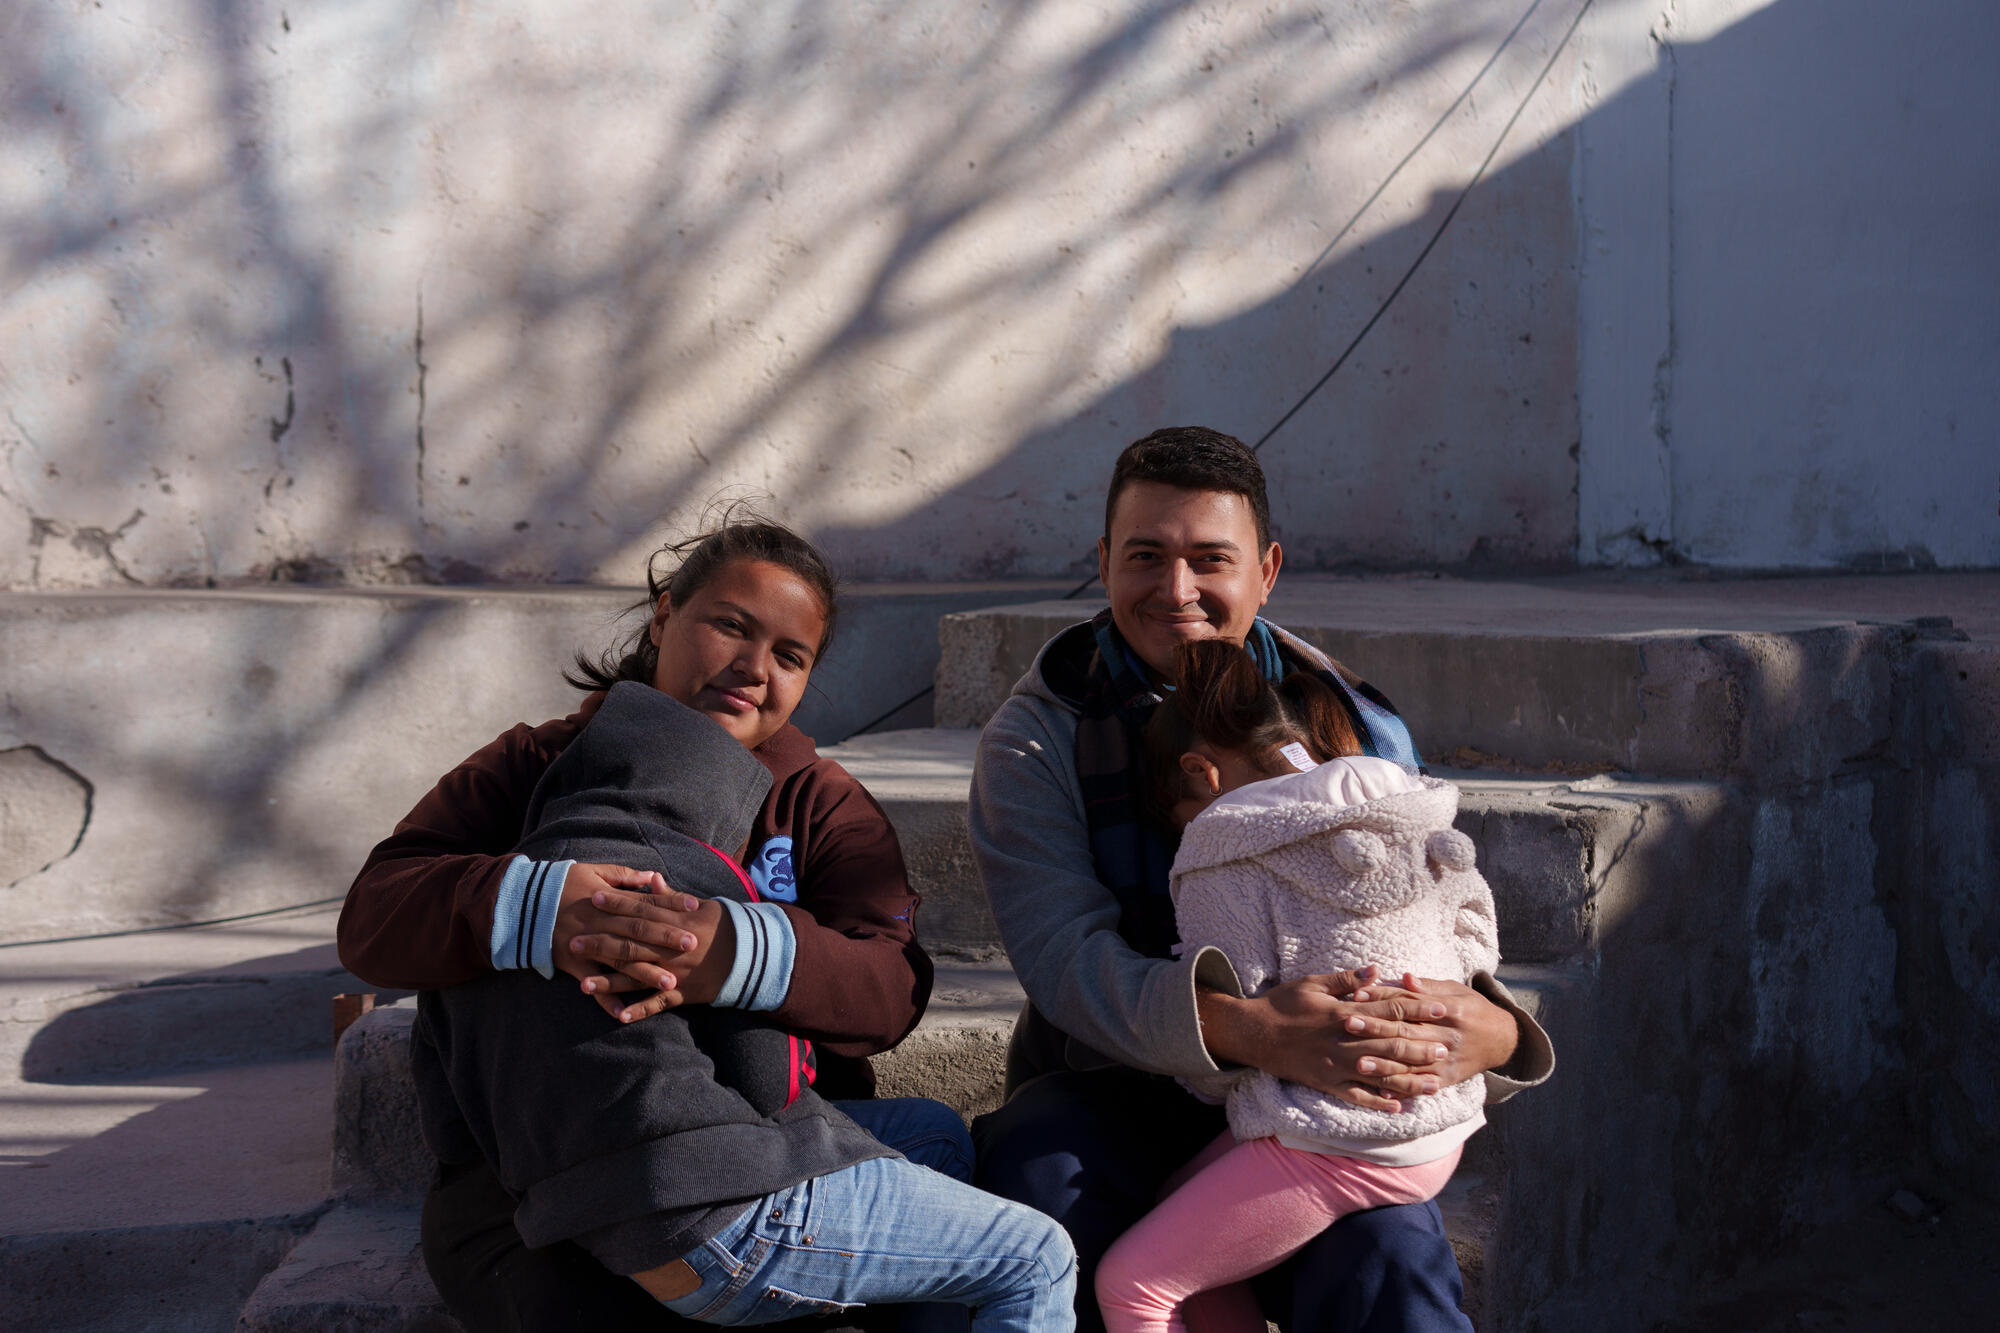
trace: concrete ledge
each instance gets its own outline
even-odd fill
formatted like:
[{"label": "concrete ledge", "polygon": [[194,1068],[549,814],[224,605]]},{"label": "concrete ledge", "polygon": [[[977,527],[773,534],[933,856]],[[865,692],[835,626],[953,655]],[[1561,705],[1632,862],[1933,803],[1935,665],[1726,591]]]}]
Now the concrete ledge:
[{"label": "concrete ledge", "polygon": [[84,1333],[108,1329],[142,1329],[164,1333],[218,1333],[233,1326],[238,1311],[263,1278],[290,1252],[311,1218],[281,1217],[166,1226],[145,1226],[0,1239],[0,1273],[5,1273],[5,1302],[0,1304],[0,1329],[31,1333]]},{"label": "concrete ledge", "polygon": [[[444,771],[509,726],[567,715],[580,697],[560,679],[576,650],[607,647],[627,625],[618,618],[640,590],[602,587],[409,588],[0,594],[0,660],[7,664],[8,705],[0,729],[0,942],[208,919],[323,899],[341,893],[369,850]],[[888,712],[903,726],[930,722],[928,695],[896,711],[931,683],[938,615],[968,606],[1046,595],[1059,584],[857,585],[845,594],[839,635],[795,719],[808,734],[835,739]]]},{"label": "concrete ledge", "polygon": [[337,1197],[366,1202],[416,1204],[428,1189],[437,1163],[423,1139],[415,1090],[410,1075],[410,1033],[417,1014],[414,999],[389,1007],[376,1009],[350,1024],[335,1052],[332,1185]]},{"label": "concrete ledge", "polygon": [[236,1333],[463,1333],[461,1325],[446,1312],[422,1263],[419,1245],[420,1218],[417,1209],[344,1205],[331,1210],[258,1286],[242,1309]]},{"label": "concrete ledge", "polygon": [[977,729],[923,729],[872,732],[823,751],[857,778],[884,809],[898,833],[913,886],[923,899],[915,921],[920,939],[930,950],[991,956],[998,947],[998,935],[977,872],[967,832],[966,807],[978,735]]},{"label": "concrete ledge", "polygon": [[[1504,584],[1441,579],[1359,580],[1303,575],[1283,579],[1265,614],[1346,662],[1396,699],[1427,757],[1444,762],[1457,750],[1532,768],[1600,768],[1682,777],[1736,776],[1766,786],[1822,780],[1880,755],[1896,740],[1898,677],[1908,656],[1967,633],[1950,627],[1954,616],[1972,625],[1975,645],[2000,638],[1989,603],[2000,598],[2000,579],[1990,575],[1712,582],[1617,581],[1591,575]],[[983,725],[1052,633],[1100,610],[1103,602],[1081,599],[954,614],[941,620],[936,723],[944,728]],[[1969,713],[1982,718],[1995,708],[1992,670],[1982,657],[1968,669],[1967,698],[1986,699]],[[1937,648],[1947,656],[1976,656],[1967,649]]]},{"label": "concrete ledge", "polygon": [[[71,1082],[324,1053],[331,1049],[330,998],[336,993],[369,989],[339,966],[331,939],[337,907],[321,906],[222,925],[0,949],[0,1078]],[[389,1000],[400,992],[377,992]]]},{"label": "concrete ledge", "polygon": [[[352,1202],[414,1205],[428,1188],[435,1162],[421,1137],[409,1067],[409,1034],[416,1015],[413,1001],[407,1001],[363,1015],[344,1033],[335,1058],[333,1186],[337,1195]],[[969,1117],[997,1104],[1003,1074],[1005,1043],[1023,996],[1004,966],[979,966],[940,961],[931,1007],[916,1031],[892,1052],[873,1058],[882,1096],[932,1096]]]},{"label": "concrete ledge", "polygon": [[929,1011],[914,1033],[894,1049],[871,1059],[878,1081],[879,1096],[925,1096],[946,1103],[967,1119],[998,1107],[1003,1086],[1007,1042],[1025,995],[1005,963],[986,967],[941,961]]}]

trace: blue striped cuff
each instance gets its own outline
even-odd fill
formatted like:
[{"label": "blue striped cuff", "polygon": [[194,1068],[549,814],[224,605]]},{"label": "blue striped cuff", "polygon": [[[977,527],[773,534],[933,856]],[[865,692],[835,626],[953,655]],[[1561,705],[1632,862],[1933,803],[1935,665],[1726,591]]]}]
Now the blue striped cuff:
[{"label": "blue striped cuff", "polygon": [[553,978],[552,952],[554,927],[566,875],[573,861],[539,862],[524,856],[516,856],[504,875],[495,904],[490,944],[492,964],[496,970],[532,968],[545,978]]},{"label": "blue striped cuff", "polygon": [[729,914],[735,929],[736,947],[731,970],[715,1000],[716,1005],[755,1011],[776,1010],[787,997],[796,953],[796,939],[791,922],[780,906],[771,903],[745,904],[724,898],[717,900]]}]

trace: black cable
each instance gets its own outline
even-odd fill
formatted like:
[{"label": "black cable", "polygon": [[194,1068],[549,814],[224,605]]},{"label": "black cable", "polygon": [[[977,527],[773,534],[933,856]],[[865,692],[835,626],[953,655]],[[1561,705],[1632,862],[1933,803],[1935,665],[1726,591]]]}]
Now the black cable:
[{"label": "black cable", "polygon": [[1570,40],[1594,0],[1585,0],[1572,19],[1561,40],[1554,45],[1548,58],[1470,179],[1458,194],[1429,239],[1392,290],[1323,375],[1250,448],[1257,452],[1313,398],[1345,363],[1386,313],[1431,253],[1472,191],[1481,180]]},{"label": "black cable", "polygon": [[[1576,31],[1594,0],[1584,1],[1493,144],[1400,280],[1325,372],[1250,448],[1255,454],[1315,396],[1345,364],[1387,312],[1434,249],[1472,190],[1476,187]],[[1465,89],[1426,134],[1409,150],[1307,270],[1310,274],[1388,186],[1466,99],[1533,15],[1542,0],[1534,0]],[[843,742],[863,734],[934,692],[934,686],[927,686],[843,738]],[[1057,600],[1072,600],[1099,582],[1093,574]]]},{"label": "black cable", "polygon": [[147,927],[42,939],[0,942],[0,949],[49,944],[60,944],[164,932],[238,922],[316,907],[325,906],[343,901],[344,895],[220,918]]}]

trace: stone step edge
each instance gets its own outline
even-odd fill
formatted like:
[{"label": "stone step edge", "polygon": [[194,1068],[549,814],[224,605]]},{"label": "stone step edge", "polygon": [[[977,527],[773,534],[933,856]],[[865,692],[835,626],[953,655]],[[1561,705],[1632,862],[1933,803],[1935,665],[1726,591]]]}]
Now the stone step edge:
[{"label": "stone step edge", "polygon": [[288,1256],[328,1211],[328,1203],[299,1213],[158,1225],[31,1233],[0,1237],[0,1272],[5,1274],[6,1305],[0,1321],[5,1327],[40,1330],[149,1326],[165,1309],[185,1318],[201,1311],[225,1318]]},{"label": "stone step edge", "polygon": [[[1936,698],[1970,718],[1991,717],[1991,691],[2000,681],[2000,645],[1967,641],[1916,624],[1881,624],[1840,616],[1771,618],[1774,628],[1721,630],[1693,627],[1667,605],[1657,612],[1663,628],[1598,632],[1569,623],[1540,632],[1492,627],[1364,629],[1336,615],[1275,612],[1276,618],[1367,676],[1399,703],[1426,755],[1483,754],[1538,767],[1556,763],[1694,777],[1726,774],[1767,789],[1820,781],[1920,744],[1899,727],[1908,692],[1898,664],[1949,663],[1953,670],[1917,671]],[[940,621],[941,656],[934,680],[933,718],[942,726],[980,726],[999,708],[1048,636],[1094,609],[1063,602],[956,613]],[[1972,743],[1980,755],[2000,754],[2000,740]]]},{"label": "stone step edge", "polygon": [[237,1333],[320,1333],[331,1328],[347,1333],[463,1333],[461,1325],[447,1313],[423,1264],[420,1245],[420,1210],[416,1207],[343,1203],[329,1210],[252,1292],[236,1324]]},{"label": "stone step edge", "polygon": [[[335,1052],[332,1181],[337,1196],[358,1202],[414,1200],[426,1189],[435,1164],[421,1138],[415,1092],[408,1070],[409,1032],[416,1015],[414,999],[376,1008],[349,1027]],[[914,1032],[890,1052],[872,1058],[881,1096],[923,1095],[942,1101],[967,1118],[997,1106],[1008,1036],[1024,995],[1005,962],[969,963],[939,959],[930,1007]]]},{"label": "stone step edge", "polygon": [[[346,1333],[462,1333],[462,1327],[446,1310],[422,1262],[419,1207],[345,1203],[330,1210],[260,1282],[243,1308],[235,1333],[316,1333],[334,1327]],[[1460,1172],[1437,1200],[1464,1284],[1462,1308],[1478,1327],[1486,1324],[1487,1266],[1493,1256],[1495,1208],[1484,1176]]]},{"label": "stone step edge", "polygon": [[[1524,963],[1560,961],[1594,948],[1605,904],[1641,891],[1642,861],[1608,849],[1631,849],[1654,836],[1646,812],[1667,811],[1694,829],[1725,816],[1735,789],[1719,780],[1650,778],[1607,774],[1586,776],[1436,769],[1463,790],[1457,826],[1474,838],[1498,907],[1503,951]],[[878,733],[823,752],[848,768],[878,800],[899,833],[913,886],[924,898],[915,923],[926,946],[948,950],[993,949],[1000,937],[980,883],[967,828],[967,799],[978,733],[969,729],[932,728]]]}]

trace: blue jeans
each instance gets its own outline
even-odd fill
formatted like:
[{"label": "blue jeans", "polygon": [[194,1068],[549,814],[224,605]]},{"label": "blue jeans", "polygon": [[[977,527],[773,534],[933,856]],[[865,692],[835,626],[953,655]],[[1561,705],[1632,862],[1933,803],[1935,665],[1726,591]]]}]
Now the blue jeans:
[{"label": "blue jeans", "polygon": [[911,1161],[968,1184],[972,1182],[974,1161],[971,1138],[958,1112],[930,1098],[908,1097],[860,1100],[835,1100],[832,1104],[883,1145],[899,1151]]},{"label": "blue jeans", "polygon": [[[1123,1070],[1051,1073],[1026,1084],[1003,1107],[974,1121],[978,1184],[996,1194],[1028,1204],[1061,1222],[1076,1247],[1080,1268],[1077,1326],[1086,1333],[1103,1333],[1093,1294],[1096,1266],[1111,1243],[1152,1207],[1162,1182],[1227,1126],[1221,1108],[1203,1105],[1167,1078]],[[1291,1333],[1470,1333],[1471,1323],[1459,1310],[1462,1282],[1435,1202],[1373,1209],[1342,1218],[1289,1261],[1252,1282],[1268,1316]]]},{"label": "blue jeans", "polygon": [[723,1325],[760,1324],[807,1315],[840,1314],[871,1303],[944,1301],[972,1307],[972,1333],[1070,1333],[1077,1275],[1074,1252],[1059,1226],[1035,1210],[999,1199],[910,1161],[882,1157],[803,1182],[759,1201],[685,1259],[701,1282],[695,1291],[664,1304],[684,1317]]}]

